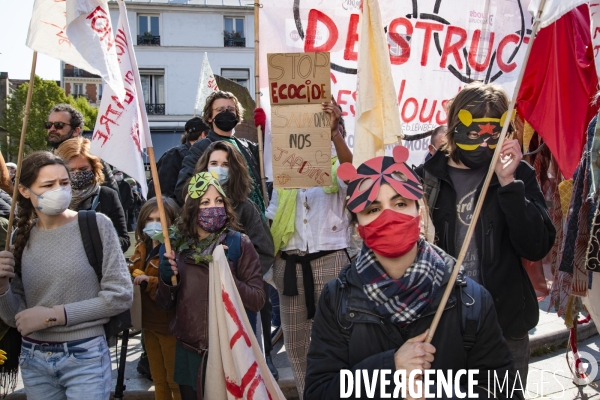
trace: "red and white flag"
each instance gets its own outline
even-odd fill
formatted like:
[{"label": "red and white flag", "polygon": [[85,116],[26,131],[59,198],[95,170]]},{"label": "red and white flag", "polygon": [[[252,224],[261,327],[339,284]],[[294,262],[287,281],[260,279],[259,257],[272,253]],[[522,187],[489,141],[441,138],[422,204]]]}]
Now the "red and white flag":
[{"label": "red and white flag", "polygon": [[195,112],[199,111],[201,113],[204,108],[207,97],[213,92],[219,90],[211,68],[208,60],[207,53],[205,52],[203,60],[202,68],[200,74],[200,78],[197,93],[194,110]]},{"label": "red and white flag", "polygon": [[108,6],[106,0],[35,0],[26,45],[32,49],[58,59],[94,74],[100,75],[106,83],[111,85],[115,91],[122,96],[125,91],[121,80]]},{"label": "red and white flag", "polygon": [[120,15],[114,40],[114,47],[119,58],[120,74],[119,78],[124,90],[124,96],[119,96],[116,90],[109,84],[104,91],[92,139],[91,152],[136,180],[140,186],[142,195],[146,198],[147,192],[146,176],[143,159],[143,152],[145,148],[152,147],[152,144],[137,63],[134,52],[132,39],[128,23],[126,7],[123,0],[118,0]]}]

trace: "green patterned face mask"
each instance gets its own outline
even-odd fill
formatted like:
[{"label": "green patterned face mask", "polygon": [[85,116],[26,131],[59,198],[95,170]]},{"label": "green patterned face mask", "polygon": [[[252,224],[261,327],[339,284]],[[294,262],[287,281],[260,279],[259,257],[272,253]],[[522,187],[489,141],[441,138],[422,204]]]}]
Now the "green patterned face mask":
[{"label": "green patterned face mask", "polygon": [[217,177],[210,172],[199,172],[192,177],[188,186],[188,194],[192,199],[196,199],[200,198],[205,194],[208,189],[209,185],[213,185],[223,197],[226,197],[225,193],[222,188],[218,181]]}]

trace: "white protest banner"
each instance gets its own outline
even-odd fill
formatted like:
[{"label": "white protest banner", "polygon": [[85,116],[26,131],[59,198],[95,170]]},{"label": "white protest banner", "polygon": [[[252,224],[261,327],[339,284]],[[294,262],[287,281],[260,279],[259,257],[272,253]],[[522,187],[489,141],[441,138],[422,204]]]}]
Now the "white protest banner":
[{"label": "white protest banner", "polygon": [[596,69],[598,75],[600,78],[600,2],[590,2],[589,7],[590,11],[591,33],[592,43]]},{"label": "white protest banner", "polygon": [[71,42],[86,61],[98,71],[107,85],[111,86],[112,90],[121,97],[125,94],[118,61],[115,39],[112,28],[107,0],[66,0],[66,32]]},{"label": "white protest banner", "polygon": [[[408,141],[411,135],[424,132],[447,123],[446,104],[466,83],[476,80],[501,84],[508,94],[513,92],[529,38],[528,30],[531,26],[531,17],[527,11],[529,0],[429,0],[399,1],[380,0],[382,23],[385,28],[398,109],[405,138],[403,144],[412,151],[408,163],[418,165],[423,161],[429,140]],[[354,148],[354,129],[355,123],[360,0],[323,1],[319,0],[262,0],[260,11],[260,66],[260,88],[263,98],[268,98],[267,53],[330,52],[332,93],[337,103],[341,105],[348,135],[346,140],[350,147]],[[266,174],[272,180],[270,126],[268,122],[265,152]],[[270,118],[270,104],[264,101],[265,114]]]},{"label": "white protest banner", "polygon": [[147,192],[146,177],[142,155],[145,148],[152,146],[150,133],[142,91],[137,63],[133,49],[133,44],[128,22],[126,8],[123,0],[118,0],[120,15],[114,42],[118,57],[121,74],[120,78],[126,94],[121,98],[109,84],[104,91],[92,139],[91,149],[92,153],[134,178],[140,186],[142,195],[146,198]]},{"label": "white protest banner", "polygon": [[27,38],[26,45],[33,50],[63,61],[74,66],[85,70],[93,74],[100,75],[101,72],[87,62],[71,42],[67,36],[66,29],[66,0],[62,1],[50,0],[35,0]]},{"label": "white protest banner", "polygon": [[247,317],[243,304],[233,279],[227,258],[224,252],[223,246],[217,246],[213,253],[213,260],[210,264],[209,285],[209,347],[206,374],[206,383],[204,397],[208,399],[225,399],[234,400],[238,399],[259,400],[286,400],[279,387],[269,370]]},{"label": "white protest banner", "polygon": [[205,52],[202,66],[200,74],[200,78],[197,93],[194,110],[194,116],[197,111],[203,112],[202,111],[205,105],[206,99],[212,92],[219,91],[219,89],[211,69],[208,59],[207,52]]},{"label": "white protest banner", "polygon": [[[540,29],[548,26],[557,20],[572,9],[584,4],[588,3],[589,0],[544,0],[544,3],[542,13],[540,20]],[[534,17],[538,14],[542,0],[531,0],[528,9],[529,13]],[[590,2],[591,6],[594,2]]]}]

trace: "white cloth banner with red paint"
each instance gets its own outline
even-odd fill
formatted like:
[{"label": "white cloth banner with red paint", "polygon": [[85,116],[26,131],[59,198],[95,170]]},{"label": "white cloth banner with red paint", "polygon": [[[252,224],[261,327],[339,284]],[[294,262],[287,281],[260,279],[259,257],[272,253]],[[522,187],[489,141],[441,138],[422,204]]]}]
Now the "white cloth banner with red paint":
[{"label": "white cloth banner with red paint", "polygon": [[206,375],[205,396],[206,400],[232,400],[236,399],[259,400],[285,399],[279,387],[268,368],[246,315],[244,307],[234,282],[223,246],[217,246],[213,254],[213,260],[210,264],[209,285],[209,349]]},{"label": "white cloth banner with red paint", "polygon": [[[446,104],[468,81],[479,80],[500,84],[512,96],[529,39],[531,17],[528,12],[529,0],[424,0],[402,1],[380,0],[382,22],[385,29],[398,109],[405,138],[403,144],[411,150],[410,163],[418,165],[423,161],[429,140],[406,141],[411,136],[447,123]],[[329,51],[331,55],[332,95],[342,108],[348,134],[347,141],[350,147],[354,147],[354,119],[356,112],[357,67],[360,5],[360,0],[323,1],[319,0],[262,0],[260,11],[260,87],[263,98],[269,98],[266,53]],[[270,127],[267,123],[266,154],[265,159],[267,176],[272,180]],[[269,119],[270,115],[270,102],[261,102]]]},{"label": "white cloth banner with red paint", "polygon": [[200,73],[200,77],[194,110],[195,114],[197,112],[202,113],[205,105],[206,99],[211,93],[219,90],[211,68],[208,59],[207,52],[205,52],[203,60],[202,68]]},{"label": "white cloth banner with red paint", "polygon": [[591,34],[595,63],[597,75],[598,75],[600,79],[600,1],[590,1],[589,6],[590,11],[591,27]]},{"label": "white cloth banner with red paint", "polygon": [[147,147],[152,147],[152,144],[137,63],[134,51],[132,38],[128,23],[126,6],[123,0],[118,0],[120,15],[114,40],[114,45],[119,59],[120,73],[119,79],[124,89],[124,96],[120,96],[109,84],[104,90],[92,139],[91,152],[135,179],[140,186],[142,195],[146,198],[147,188],[145,170],[143,160],[143,150]]}]

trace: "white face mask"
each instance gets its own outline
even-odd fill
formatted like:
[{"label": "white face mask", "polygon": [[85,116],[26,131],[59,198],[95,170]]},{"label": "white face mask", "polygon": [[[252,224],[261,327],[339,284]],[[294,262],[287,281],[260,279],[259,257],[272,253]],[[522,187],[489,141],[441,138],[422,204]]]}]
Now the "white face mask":
[{"label": "white face mask", "polygon": [[69,207],[72,195],[71,189],[70,185],[47,191],[39,195],[38,195],[28,188],[29,191],[38,198],[36,209],[47,215],[57,215],[62,213]]},{"label": "white face mask", "polygon": [[145,226],[143,230],[143,232],[151,238],[157,233],[162,231],[162,227],[160,222],[152,221],[154,222],[148,222]]},{"label": "white face mask", "polygon": [[119,174],[117,175],[115,175],[115,180],[119,182],[123,180],[123,175]]},{"label": "white face mask", "polygon": [[208,166],[208,171],[212,173],[214,172],[217,176],[217,178],[220,184],[223,185],[228,181],[229,168],[228,167],[216,166]]}]

